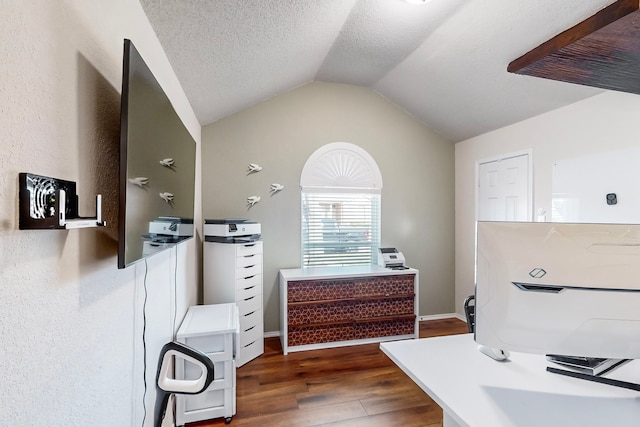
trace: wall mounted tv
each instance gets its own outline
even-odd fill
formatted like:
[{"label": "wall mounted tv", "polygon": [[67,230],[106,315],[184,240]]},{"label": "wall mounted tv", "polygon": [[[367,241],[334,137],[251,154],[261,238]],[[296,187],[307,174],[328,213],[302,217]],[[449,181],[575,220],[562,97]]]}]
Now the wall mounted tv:
[{"label": "wall mounted tv", "polygon": [[124,44],[121,112],[120,161],[120,180],[118,268],[123,268],[144,258],[171,247],[193,236],[195,168],[196,143],[178,115],[162,88],[131,41],[125,39]]}]

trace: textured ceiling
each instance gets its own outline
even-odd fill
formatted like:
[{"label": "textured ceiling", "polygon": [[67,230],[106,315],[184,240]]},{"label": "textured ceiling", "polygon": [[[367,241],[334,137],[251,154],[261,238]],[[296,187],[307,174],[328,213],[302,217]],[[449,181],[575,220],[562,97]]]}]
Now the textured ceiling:
[{"label": "textured ceiling", "polygon": [[508,73],[507,64],[543,42],[611,4],[614,0],[434,0],[421,6],[398,0],[140,0],[202,126],[308,82],[325,81],[369,87],[394,102],[447,139],[457,142],[600,93],[599,89]]}]

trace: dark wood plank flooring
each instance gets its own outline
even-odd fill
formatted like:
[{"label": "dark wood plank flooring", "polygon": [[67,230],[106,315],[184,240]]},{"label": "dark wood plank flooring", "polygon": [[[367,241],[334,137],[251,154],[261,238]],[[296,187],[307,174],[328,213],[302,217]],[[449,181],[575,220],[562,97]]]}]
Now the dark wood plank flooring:
[{"label": "dark wood plank flooring", "polygon": [[[266,338],[265,343],[265,353],[237,370],[237,412],[229,426],[309,427],[313,426],[358,427],[398,426],[407,427],[434,427],[442,425],[442,410],[379,349],[379,344],[373,344],[291,353],[285,357],[278,338]],[[420,338],[467,333],[466,323],[455,318],[420,322]],[[207,427],[224,425],[223,418],[191,424],[188,427]]]}]

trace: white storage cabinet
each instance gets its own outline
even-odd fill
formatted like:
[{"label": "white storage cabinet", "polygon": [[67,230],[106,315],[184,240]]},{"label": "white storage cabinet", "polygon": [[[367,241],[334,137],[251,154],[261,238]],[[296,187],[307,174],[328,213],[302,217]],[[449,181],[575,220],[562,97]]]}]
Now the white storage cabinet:
[{"label": "white storage cabinet", "polygon": [[236,243],[204,242],[204,281],[203,298],[205,304],[235,303],[238,308],[240,325],[236,353],[236,366],[239,367],[264,353],[263,298],[263,268],[262,263],[263,245],[261,240],[256,242]]},{"label": "white storage cabinet", "polygon": [[[214,363],[214,380],[206,390],[199,394],[192,395],[182,394],[176,394],[176,426],[182,426],[186,423],[224,417],[228,424],[236,411],[236,373],[234,357],[234,342],[238,329],[238,312],[235,304],[219,304],[217,305],[203,305],[190,307],[177,333],[177,341],[205,353]],[[190,380],[197,379],[202,372],[199,367],[180,358],[176,358],[175,375],[176,379],[185,379]]]}]

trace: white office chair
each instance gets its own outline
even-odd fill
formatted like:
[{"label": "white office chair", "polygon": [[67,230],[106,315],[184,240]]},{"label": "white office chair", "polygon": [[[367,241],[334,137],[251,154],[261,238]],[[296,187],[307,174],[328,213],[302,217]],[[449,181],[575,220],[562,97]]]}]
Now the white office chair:
[{"label": "white office chair", "polygon": [[475,295],[470,295],[465,299],[464,304],[464,309],[467,322],[468,332],[474,333],[475,329]]}]

